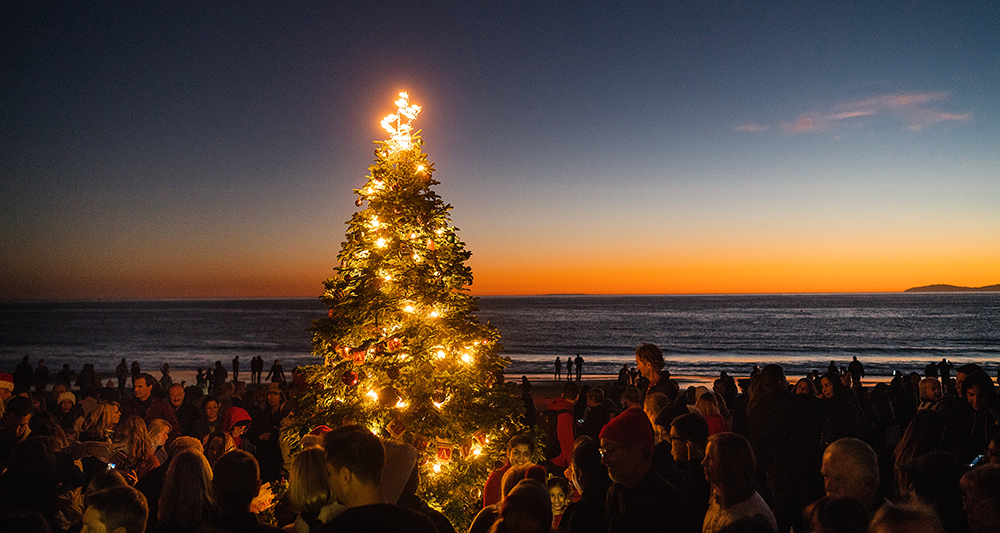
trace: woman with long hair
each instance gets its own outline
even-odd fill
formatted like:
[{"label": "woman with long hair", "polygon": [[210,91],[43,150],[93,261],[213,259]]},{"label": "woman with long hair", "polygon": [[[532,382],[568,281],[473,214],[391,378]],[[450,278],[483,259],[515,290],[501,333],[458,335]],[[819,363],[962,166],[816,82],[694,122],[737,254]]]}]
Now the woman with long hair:
[{"label": "woman with long hair", "polygon": [[158,521],[153,533],[191,533],[199,531],[204,525],[213,523],[219,514],[212,492],[212,470],[205,456],[194,450],[185,450],[176,455],[171,461],[167,471],[162,492],[159,500]]},{"label": "woman with long hair", "polygon": [[299,514],[295,521],[295,533],[305,533],[329,521],[346,508],[337,502],[329,477],[326,472],[326,452],[321,448],[308,448],[299,453],[295,458],[290,473],[287,493],[291,507]]},{"label": "woman with long hair", "polygon": [[774,515],[764,500],[755,490],[755,458],[749,442],[739,434],[724,432],[709,437],[702,464],[704,468],[705,478],[711,486],[711,493],[708,510],[703,523],[703,533],[714,533],[734,522],[746,519],[758,521],[776,531],[777,527]]},{"label": "woman with long hair", "polygon": [[120,420],[120,406],[117,402],[104,400],[100,402],[86,417],[78,440],[82,442],[87,441],[97,441],[110,442],[116,427]]},{"label": "woman with long hair", "polygon": [[160,464],[154,455],[154,447],[148,433],[146,424],[142,418],[134,415],[121,422],[115,432],[113,442],[122,449],[118,453],[118,462],[116,467],[132,485],[148,472]]},{"label": "woman with long hair", "polygon": [[728,425],[719,408],[717,395],[711,392],[705,392],[695,401],[695,406],[704,418],[709,428],[709,435],[712,435],[728,431]]}]

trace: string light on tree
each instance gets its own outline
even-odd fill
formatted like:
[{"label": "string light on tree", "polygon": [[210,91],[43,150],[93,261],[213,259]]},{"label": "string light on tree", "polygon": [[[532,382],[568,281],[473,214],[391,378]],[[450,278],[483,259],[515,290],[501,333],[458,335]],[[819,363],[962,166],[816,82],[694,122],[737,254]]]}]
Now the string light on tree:
[{"label": "string light on tree", "polygon": [[505,384],[501,373],[509,360],[498,355],[500,334],[494,327],[478,322],[476,300],[467,293],[474,277],[466,262],[471,255],[455,235],[459,230],[450,223],[449,206],[432,190],[434,167],[422,150],[422,140],[412,124],[422,110],[403,92],[395,103],[397,110],[381,121],[390,139],[376,142],[375,161],[350,200],[359,208],[349,222],[335,274],[324,282],[323,300],[330,309],[327,317],[313,322],[313,353],[326,363],[306,368],[309,387],[300,397],[294,425],[301,435],[320,425],[336,426],[348,419],[372,429],[382,438],[413,444],[421,455],[421,497],[444,512],[459,530],[466,530],[482,501],[474,497],[482,487],[494,460],[504,454],[503,446],[518,427],[524,404],[514,384]]}]

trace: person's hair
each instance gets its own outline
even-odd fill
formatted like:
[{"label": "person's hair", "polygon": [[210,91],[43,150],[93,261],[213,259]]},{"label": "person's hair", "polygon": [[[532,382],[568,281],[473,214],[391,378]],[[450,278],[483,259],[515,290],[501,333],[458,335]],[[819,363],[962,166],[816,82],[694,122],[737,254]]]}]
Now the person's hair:
[{"label": "person's hair", "polygon": [[149,373],[140,373],[136,379],[143,379],[146,386],[150,387],[154,387],[154,385],[159,383],[157,379]]},{"label": "person's hair", "polygon": [[826,450],[827,452],[838,453],[850,458],[861,470],[865,476],[865,482],[871,487],[878,488],[880,480],[878,461],[877,456],[873,449],[866,443],[862,440],[855,438],[841,438],[829,445]]},{"label": "person's hair", "polygon": [[385,460],[385,451],[381,440],[366,428],[359,425],[342,426],[325,434],[324,441],[328,462],[337,470],[347,467],[353,475],[363,482],[376,485],[380,482]]},{"label": "person's hair", "polygon": [[961,373],[967,376],[977,371],[984,371],[980,365],[973,363],[968,363],[962,365],[955,369],[956,373]]},{"label": "person's hair", "polygon": [[561,398],[572,401],[576,399],[579,395],[579,389],[576,383],[572,381],[568,381],[563,385],[561,394]]},{"label": "person's hair", "polygon": [[599,388],[595,387],[588,390],[587,395],[587,399],[592,402],[599,404],[603,402],[605,397],[604,392]]},{"label": "person's hair", "polygon": [[326,472],[326,452],[321,448],[314,447],[303,450],[295,458],[289,474],[288,492],[290,505],[296,511],[303,514],[315,516],[321,509],[334,501],[336,497],[333,491],[330,479]]},{"label": "person's hair", "polygon": [[259,489],[259,465],[254,456],[244,450],[233,450],[223,455],[216,463],[213,468],[214,476],[212,480],[212,485],[216,502],[222,512],[244,512],[248,510],[253,499],[257,496]]},{"label": "person's hair", "polygon": [[172,428],[170,424],[165,420],[161,418],[153,419],[148,428],[148,432],[150,439],[162,432],[170,432]]},{"label": "person's hair", "polygon": [[110,421],[116,410],[120,410],[120,406],[117,402],[104,400],[100,402],[87,416],[82,427],[81,432],[90,434],[100,438],[105,438],[107,434],[115,428],[115,424]]},{"label": "person's hair", "polygon": [[909,484],[922,503],[931,506],[949,531],[964,529],[965,517],[961,495],[960,480],[962,476],[968,469],[967,465],[952,453],[938,450],[919,456],[908,463],[903,469]]},{"label": "person's hair", "polygon": [[504,499],[501,505],[499,517],[490,527],[489,532],[494,533],[550,533],[552,524],[552,511],[550,497],[543,482],[533,479],[524,479],[519,482]]},{"label": "person's hair", "polygon": [[508,440],[507,447],[508,452],[521,445],[527,445],[532,455],[535,451],[535,443],[529,436],[523,433],[519,433],[514,435]]},{"label": "person's hair", "polygon": [[169,455],[173,456],[185,450],[193,450],[204,455],[204,448],[202,444],[198,439],[188,436],[181,436],[173,440],[169,445]]},{"label": "person's hair", "polygon": [[945,429],[945,418],[940,412],[928,409],[918,411],[909,424],[894,451],[895,466],[899,467],[906,464],[911,460],[926,453],[942,448]]},{"label": "person's hair", "polygon": [[710,414],[722,416],[718,405],[718,401],[714,393],[708,392],[710,393],[705,393],[700,396],[695,403],[695,407],[701,412],[703,416]]},{"label": "person's hair", "polygon": [[807,519],[822,526],[822,531],[829,533],[863,533],[867,532],[871,516],[869,512],[861,501],[854,497],[836,496],[823,496],[805,508]]},{"label": "person's hair", "polygon": [[670,402],[666,395],[658,392],[655,392],[647,395],[643,403],[644,410],[654,412],[654,416],[663,410]]},{"label": "person's hair", "polygon": [[557,487],[561,489],[568,496],[570,495],[569,484],[567,479],[562,477],[557,476],[553,476],[547,479],[547,487],[550,489]]},{"label": "person's hair", "polygon": [[708,440],[718,451],[717,455],[719,459],[718,471],[722,473],[722,478],[716,485],[717,493],[721,504],[725,507],[729,507],[739,503],[751,497],[755,491],[755,460],[753,452],[748,441],[740,435],[735,433],[724,432],[710,436]]},{"label": "person's hair", "polygon": [[[226,453],[235,449],[235,443],[232,437],[227,433],[217,429],[205,437],[203,448],[205,457],[208,459],[211,465]],[[222,454],[218,456],[214,456],[214,451],[211,450],[211,443],[217,439],[221,439],[223,443],[223,449]],[[211,452],[212,457],[209,457]]]},{"label": "person's hair", "polygon": [[987,409],[995,407],[997,400],[997,395],[995,386],[992,380],[985,371],[980,370],[971,373],[963,380],[961,395],[963,399],[967,399],[967,391],[974,386],[978,386],[980,390],[980,395],[984,396]]},{"label": "person's hair", "polygon": [[169,464],[159,502],[158,518],[161,525],[166,524],[179,532],[186,529],[194,531],[216,513],[216,507],[212,491],[212,469],[204,455],[188,449],[176,455]]},{"label": "person's hair", "polygon": [[709,433],[708,425],[703,416],[696,413],[687,413],[674,418],[670,424],[670,427],[676,430],[678,437],[684,440],[692,442],[704,448],[707,444]]},{"label": "person's hair", "polygon": [[217,397],[213,395],[205,395],[202,399],[201,410],[203,414],[205,412],[205,408],[209,401],[214,401],[217,405],[221,405]]},{"label": "person's hair", "polygon": [[[621,394],[621,399],[627,401],[632,404],[643,405],[644,407],[643,396],[643,392],[634,386],[628,386]],[[600,389],[592,389],[596,390],[600,391]]]},{"label": "person's hair", "polygon": [[84,494],[84,502],[85,506],[90,495],[113,486],[124,486],[128,484],[123,475],[115,469],[108,470],[102,469],[95,473],[86,487]]},{"label": "person's hair", "polygon": [[89,495],[87,507],[95,509],[100,513],[101,521],[105,526],[107,531],[112,532],[119,528],[124,528],[126,533],[144,533],[148,516],[148,506],[145,496],[133,487],[126,485],[109,487]]},{"label": "person's hair", "polygon": [[645,343],[637,347],[635,353],[636,357],[648,363],[654,370],[660,370],[664,367],[665,363],[662,351],[659,347],[653,344]]},{"label": "person's hair", "polygon": [[[761,370],[759,374],[762,385],[767,392],[785,388],[781,381],[785,380],[785,375],[781,366],[773,363],[765,365]],[[751,378],[751,383],[752,385],[753,378]]]},{"label": "person's hair", "polygon": [[124,462],[127,468],[136,469],[146,461],[154,452],[145,422],[140,416],[132,415],[117,426],[113,441],[126,445],[124,451],[126,458]]},{"label": "person's hair", "polygon": [[960,486],[965,494],[971,493],[981,498],[977,505],[991,505],[994,513],[1000,514],[1000,465],[994,464],[986,464],[974,468],[964,474],[960,480]]},{"label": "person's hair", "polygon": [[602,462],[599,442],[587,435],[576,438],[571,457],[574,471],[585,486],[606,486],[611,484],[606,467]]},{"label": "person's hair", "polygon": [[900,532],[918,528],[930,527],[935,533],[945,533],[942,523],[933,510],[926,506],[914,504],[886,504],[876,512],[869,526],[869,531],[874,533],[891,532]]},{"label": "person's hair", "polygon": [[170,387],[168,387],[168,391],[175,389],[179,389],[183,392],[185,392],[185,396],[186,396],[186,392],[184,386],[180,383],[172,383]]},{"label": "person's hair", "polygon": [[508,493],[521,481],[527,479],[534,479],[544,484],[548,476],[545,470],[541,465],[527,464],[522,465],[513,465],[505,472],[501,479],[501,499],[505,498]]},{"label": "person's hair", "polygon": [[799,385],[804,383],[808,391],[808,395],[812,397],[817,397],[817,392],[816,385],[812,379],[805,377],[800,379],[796,383],[795,388],[797,389]]}]

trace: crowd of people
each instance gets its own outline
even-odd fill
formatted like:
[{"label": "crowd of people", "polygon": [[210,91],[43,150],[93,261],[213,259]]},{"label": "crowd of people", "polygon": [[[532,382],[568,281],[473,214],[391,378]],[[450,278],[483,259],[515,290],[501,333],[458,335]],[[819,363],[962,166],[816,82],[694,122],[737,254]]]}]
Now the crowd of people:
[{"label": "crowd of people", "polygon": [[[863,387],[863,364],[855,358],[840,369],[833,361],[825,373],[814,372],[790,384],[780,366],[772,363],[753,370],[749,378],[737,381],[724,371],[712,385],[681,389],[665,368],[662,351],[646,343],[636,350],[636,377],[623,370],[621,378],[598,389],[565,382],[561,396],[538,415],[546,449],[536,451],[531,431],[510,438],[507,461],[487,479],[476,533],[502,523],[505,513],[521,517],[518,528],[499,527],[497,531],[592,533],[644,531],[882,533],[892,532],[981,533],[1000,531],[1000,457],[996,385],[987,373],[975,363],[956,367],[947,361],[926,366],[924,374],[895,375],[891,381]],[[531,520],[523,520],[528,508],[504,498],[506,491],[529,483],[546,483],[552,503],[547,515],[539,507]]]},{"label": "crowd of people", "polygon": [[[561,396],[537,413],[525,378],[525,427],[510,438],[503,461],[484,482],[481,509],[468,533],[625,532],[892,532],[979,533],[1000,531],[1000,458],[996,385],[981,367],[934,364],[921,374],[897,375],[889,382],[863,387],[861,361],[811,374],[789,384],[780,365],[768,364],[738,382],[724,371],[712,385],[682,389],[665,368],[661,349],[646,343],[636,350],[636,375],[594,387],[571,380],[562,383]],[[132,388],[126,388],[119,373],[104,386],[85,368],[72,387],[73,372],[65,366],[49,389],[41,360],[33,369],[26,358],[13,374],[0,374],[0,525],[26,531],[118,531],[122,533],[280,530],[260,522],[256,513],[268,508],[270,522],[289,532],[390,531],[454,533],[452,523],[418,496],[418,454],[411,445],[381,439],[362,426],[320,427],[301,437],[301,450],[292,455],[282,436],[290,417],[291,398],[306,386],[297,370],[286,383],[278,361],[264,384],[257,362],[251,367],[251,384],[239,381],[239,360],[233,360],[231,380],[221,362],[194,385],[173,382],[166,364],[159,379],[126,364]],[[276,507],[268,487],[281,479],[287,491]]]}]

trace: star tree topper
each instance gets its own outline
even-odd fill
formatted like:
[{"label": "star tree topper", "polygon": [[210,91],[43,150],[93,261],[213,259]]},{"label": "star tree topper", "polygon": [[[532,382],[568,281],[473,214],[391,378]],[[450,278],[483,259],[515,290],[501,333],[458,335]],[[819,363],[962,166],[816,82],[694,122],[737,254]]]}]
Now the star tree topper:
[{"label": "star tree topper", "polygon": [[390,133],[389,147],[392,152],[396,152],[409,149],[412,144],[411,135],[412,127],[411,123],[420,112],[421,107],[417,105],[409,105],[409,97],[407,92],[399,92],[400,99],[394,102],[397,106],[397,113],[388,115],[382,120],[381,124],[384,129]]}]

